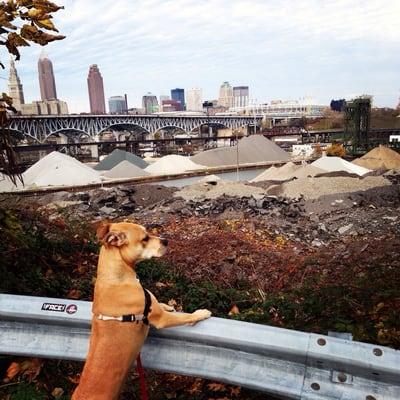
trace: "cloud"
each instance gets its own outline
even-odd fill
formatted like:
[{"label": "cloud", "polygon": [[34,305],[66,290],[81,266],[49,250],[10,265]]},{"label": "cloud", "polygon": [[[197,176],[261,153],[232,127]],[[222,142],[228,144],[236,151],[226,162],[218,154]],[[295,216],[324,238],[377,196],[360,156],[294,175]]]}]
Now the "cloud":
[{"label": "cloud", "polygon": [[[66,8],[55,15],[55,24],[67,38],[63,41],[50,44],[46,50],[54,65],[59,97],[69,102],[71,112],[87,111],[89,107],[86,81],[89,64],[98,64],[104,79],[106,97],[127,93],[130,105],[139,105],[143,94],[150,91],[158,95],[167,93],[174,87],[202,87],[205,98],[217,98],[220,83],[228,79],[233,85],[249,84],[252,96],[261,101],[277,98],[298,98],[308,94],[313,95],[325,103],[345,93],[377,93],[376,101],[382,105],[392,106],[396,103],[398,75],[400,69],[399,52],[400,25],[397,20],[400,13],[400,2],[393,0],[384,2],[373,0],[358,1],[332,0],[319,1],[263,0],[140,0],[134,2],[130,0],[57,0]],[[37,59],[41,49],[33,46],[23,50],[22,60],[17,66],[28,100],[38,99],[39,95],[37,76]]]}]

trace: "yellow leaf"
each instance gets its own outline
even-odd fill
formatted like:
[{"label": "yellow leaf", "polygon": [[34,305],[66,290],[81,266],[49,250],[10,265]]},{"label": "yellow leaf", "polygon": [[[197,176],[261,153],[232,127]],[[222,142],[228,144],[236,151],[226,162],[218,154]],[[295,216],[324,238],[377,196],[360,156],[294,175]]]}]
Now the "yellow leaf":
[{"label": "yellow leaf", "polygon": [[50,30],[52,30],[58,32],[54,25],[50,19],[43,19],[39,20],[34,20],[34,23],[40,27],[43,28]]}]

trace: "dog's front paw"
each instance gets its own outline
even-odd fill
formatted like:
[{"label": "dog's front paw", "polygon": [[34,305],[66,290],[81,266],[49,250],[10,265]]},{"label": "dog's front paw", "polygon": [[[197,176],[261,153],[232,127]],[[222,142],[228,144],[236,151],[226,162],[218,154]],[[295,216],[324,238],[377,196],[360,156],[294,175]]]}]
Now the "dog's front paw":
[{"label": "dog's front paw", "polygon": [[210,318],[212,314],[209,310],[205,309],[199,309],[192,313],[192,316],[196,319],[190,324],[193,325],[199,321]]}]

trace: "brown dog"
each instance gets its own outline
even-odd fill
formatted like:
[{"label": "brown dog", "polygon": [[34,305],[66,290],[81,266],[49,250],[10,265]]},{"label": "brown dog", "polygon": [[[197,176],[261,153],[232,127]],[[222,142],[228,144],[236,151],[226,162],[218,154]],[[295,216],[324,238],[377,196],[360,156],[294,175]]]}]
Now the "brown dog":
[{"label": "brown dog", "polygon": [[138,355],[148,333],[149,327],[148,323],[157,328],[162,328],[194,323],[210,317],[211,313],[207,310],[197,310],[191,314],[172,312],[173,308],[159,302],[151,293],[144,290],[136,276],[134,269],[136,262],[154,257],[160,257],[166,252],[167,240],[152,236],[147,233],[144,227],[136,224],[123,222],[124,223],[104,223],[97,229],[97,236],[103,245],[100,252],[94,294],[92,328],[89,351],[79,384],[72,396],[72,400],[108,400],[117,399],[122,385],[133,362]]}]

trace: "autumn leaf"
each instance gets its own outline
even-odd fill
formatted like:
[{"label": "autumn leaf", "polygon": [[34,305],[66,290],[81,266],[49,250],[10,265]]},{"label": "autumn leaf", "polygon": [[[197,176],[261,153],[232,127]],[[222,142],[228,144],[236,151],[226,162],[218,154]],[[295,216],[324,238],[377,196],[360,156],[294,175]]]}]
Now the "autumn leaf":
[{"label": "autumn leaf", "polygon": [[240,387],[229,387],[229,390],[232,397],[238,397],[240,395],[241,389]]},{"label": "autumn leaf", "polygon": [[36,379],[40,372],[43,364],[43,361],[37,358],[31,358],[33,359],[23,361],[21,364],[21,369],[23,372],[23,376],[26,377],[29,382],[31,382]]},{"label": "autumn leaf", "polygon": [[217,392],[218,391],[226,391],[226,385],[219,383],[211,383],[207,385],[207,386],[209,390]]},{"label": "autumn leaf", "polygon": [[58,398],[59,398],[64,394],[64,390],[61,388],[56,388],[51,392],[53,393],[51,393],[53,397]]},{"label": "autumn leaf", "polygon": [[52,30],[58,32],[54,25],[50,19],[43,19],[39,20],[33,19],[34,23],[40,27],[48,30]]},{"label": "autumn leaf", "polygon": [[229,316],[241,314],[240,313],[239,309],[236,304],[234,304],[228,314]]},{"label": "autumn leaf", "polygon": [[10,381],[16,376],[18,375],[21,370],[21,366],[20,364],[16,362],[12,362],[8,368],[6,373],[6,377],[4,380],[6,383]]}]

